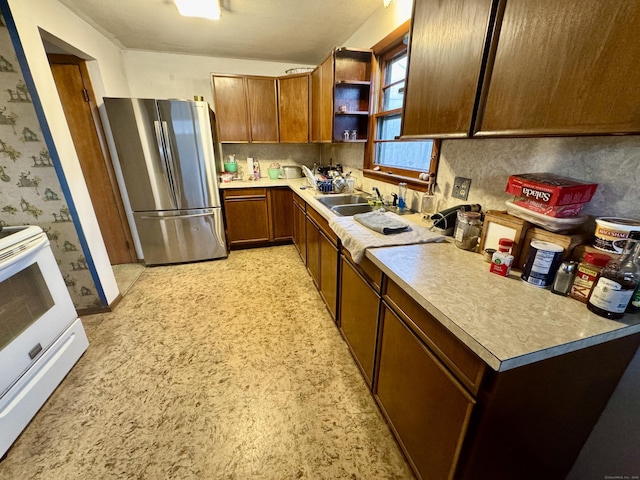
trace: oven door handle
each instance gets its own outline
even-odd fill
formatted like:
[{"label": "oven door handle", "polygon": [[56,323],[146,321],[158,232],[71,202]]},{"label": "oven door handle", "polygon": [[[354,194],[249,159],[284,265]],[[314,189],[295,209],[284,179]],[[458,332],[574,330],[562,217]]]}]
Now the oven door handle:
[{"label": "oven door handle", "polygon": [[33,254],[39,250],[49,245],[49,241],[45,234],[32,239],[22,247],[22,251],[18,253],[16,248],[6,253],[4,257],[0,257],[0,272],[8,269],[20,262],[25,258]]}]

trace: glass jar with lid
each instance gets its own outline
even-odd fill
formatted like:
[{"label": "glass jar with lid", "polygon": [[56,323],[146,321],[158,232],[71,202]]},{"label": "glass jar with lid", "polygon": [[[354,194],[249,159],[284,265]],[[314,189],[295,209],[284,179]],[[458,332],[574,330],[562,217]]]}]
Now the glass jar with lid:
[{"label": "glass jar with lid", "polygon": [[454,244],[459,248],[470,251],[475,251],[477,248],[481,234],[482,226],[482,215],[478,212],[465,211],[464,209],[457,210],[457,218],[454,236]]}]

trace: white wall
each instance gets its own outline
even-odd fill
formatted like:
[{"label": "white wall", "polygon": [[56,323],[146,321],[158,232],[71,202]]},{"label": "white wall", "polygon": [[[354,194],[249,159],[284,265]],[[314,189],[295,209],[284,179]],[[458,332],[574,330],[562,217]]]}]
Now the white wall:
[{"label": "white wall", "polygon": [[387,8],[382,7],[375,11],[369,19],[345,42],[343,46],[358,48],[371,48],[386,36],[410,18],[412,13],[413,0],[393,0]]},{"label": "white wall", "polygon": [[64,114],[42,42],[40,29],[56,37],[84,54],[84,58],[91,58],[96,60],[91,63],[92,81],[99,97],[109,94],[127,96],[129,92],[120,51],[117,47],[67,8],[55,0],[9,0],[9,4],[31,73],[33,77],[43,108],[78,214],[107,302],[111,303],[118,296],[118,290],[110,263],[99,228]]},{"label": "white wall", "polygon": [[203,96],[209,104],[213,105],[211,73],[275,76],[284,76],[286,69],[309,66],[306,65],[211,57],[129,50],[123,52],[123,56],[126,73],[129,83],[131,96],[146,98],[170,98],[191,99],[196,95]]}]

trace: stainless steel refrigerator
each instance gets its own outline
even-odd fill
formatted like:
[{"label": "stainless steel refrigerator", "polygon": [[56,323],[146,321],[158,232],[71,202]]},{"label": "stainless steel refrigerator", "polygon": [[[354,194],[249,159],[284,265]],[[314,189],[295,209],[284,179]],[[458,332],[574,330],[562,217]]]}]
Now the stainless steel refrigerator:
[{"label": "stainless steel refrigerator", "polygon": [[226,257],[227,252],[217,178],[216,165],[220,164],[221,149],[216,137],[215,118],[207,103],[187,100],[166,100],[119,98],[104,98],[105,106],[138,236],[146,265],[154,265],[187,262]]}]

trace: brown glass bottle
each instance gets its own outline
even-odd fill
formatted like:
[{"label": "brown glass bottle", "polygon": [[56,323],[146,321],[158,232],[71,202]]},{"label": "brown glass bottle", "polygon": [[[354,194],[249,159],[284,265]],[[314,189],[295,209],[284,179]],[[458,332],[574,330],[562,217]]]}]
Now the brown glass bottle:
[{"label": "brown glass bottle", "polygon": [[640,231],[631,231],[629,235],[623,252],[620,259],[610,261],[603,267],[595,281],[587,301],[587,306],[590,311],[605,318],[614,319],[622,318],[640,278],[640,271],[634,262],[640,243]]}]

